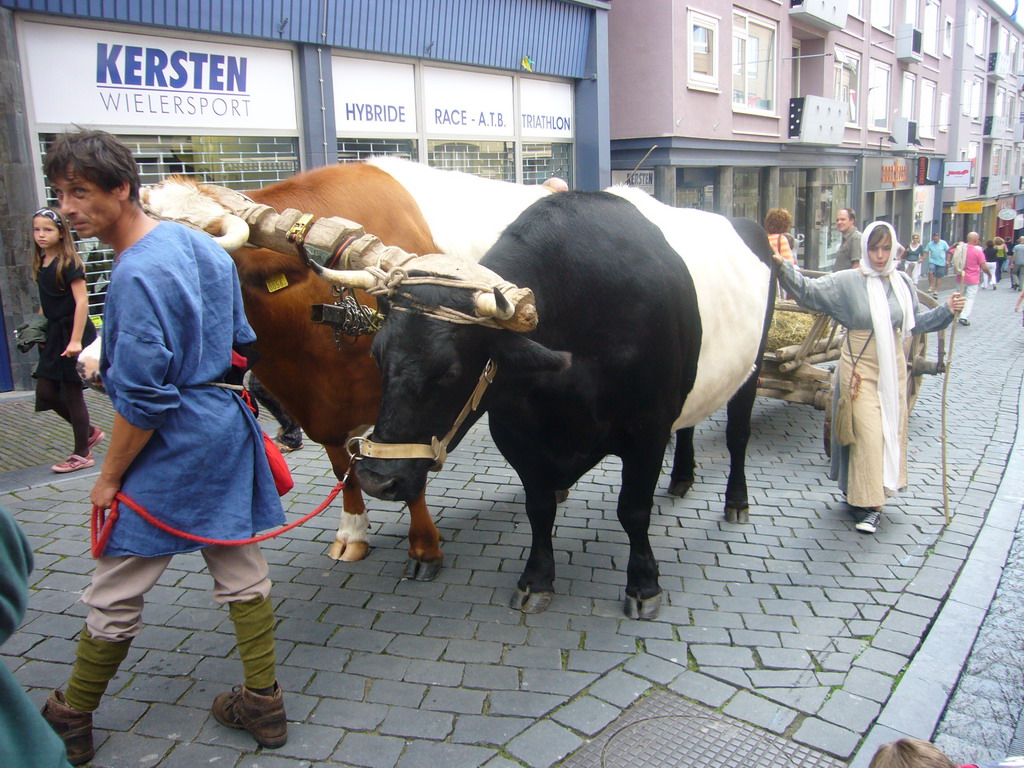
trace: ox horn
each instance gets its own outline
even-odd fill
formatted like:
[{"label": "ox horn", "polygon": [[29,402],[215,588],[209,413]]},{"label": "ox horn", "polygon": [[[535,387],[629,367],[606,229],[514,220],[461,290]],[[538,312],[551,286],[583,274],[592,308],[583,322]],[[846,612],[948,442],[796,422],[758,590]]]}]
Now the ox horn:
[{"label": "ox horn", "polygon": [[508,320],[512,318],[515,312],[515,307],[510,304],[507,299],[496,286],[491,294],[482,292],[478,294],[475,299],[475,305],[478,312],[482,317],[493,317],[499,320]]},{"label": "ox horn", "polygon": [[311,260],[310,265],[314,272],[330,284],[346,288],[368,290],[376,284],[376,277],[364,270],[334,270],[323,267]]},{"label": "ox horn", "polygon": [[222,234],[213,236],[214,241],[230,254],[242,248],[249,239],[250,231],[248,224],[239,216],[232,214],[225,214],[221,220]]}]

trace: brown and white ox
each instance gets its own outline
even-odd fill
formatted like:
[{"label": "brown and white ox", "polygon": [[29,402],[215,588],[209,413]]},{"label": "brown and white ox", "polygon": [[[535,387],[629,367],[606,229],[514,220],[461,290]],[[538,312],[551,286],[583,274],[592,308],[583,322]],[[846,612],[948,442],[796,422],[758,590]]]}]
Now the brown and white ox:
[{"label": "brown and white ox", "polygon": [[[346,444],[350,435],[375,422],[381,399],[380,373],[369,352],[371,336],[336,346],[332,327],[310,323],[310,306],[334,302],[330,289],[298,256],[245,246],[249,228],[220,205],[215,191],[184,177],[172,177],[141,191],[146,208],[164,218],[187,222],[206,230],[232,255],[238,270],[247,317],[257,335],[255,374],[301,425],[309,438],[324,445],[337,478],[345,477],[350,464]],[[404,160],[381,157],[366,162],[342,164],[309,171],[264,188],[244,192],[254,201],[280,210],[291,208],[320,217],[340,216],[358,223],[386,243],[412,253],[454,253],[479,261],[507,224],[534,201],[565,185],[553,179],[545,186],[515,185],[432,168]],[[442,560],[438,533],[422,495],[408,503],[411,514],[407,576],[424,580],[436,576]],[[366,507],[357,481],[350,476],[343,492],[344,512],[329,554],[335,560],[360,560],[368,551]],[[81,356],[87,375],[98,370],[98,345]],[[373,307],[374,299],[360,293],[360,301]]]}]

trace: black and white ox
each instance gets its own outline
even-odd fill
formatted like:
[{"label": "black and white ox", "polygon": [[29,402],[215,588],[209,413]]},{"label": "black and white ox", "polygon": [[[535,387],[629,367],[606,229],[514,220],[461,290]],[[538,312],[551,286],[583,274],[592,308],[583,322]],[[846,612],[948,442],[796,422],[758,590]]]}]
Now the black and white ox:
[{"label": "black and white ox", "polygon": [[[638,190],[614,188],[609,192],[566,192],[537,201],[511,223],[480,263],[501,278],[489,307],[498,320],[485,324],[451,322],[446,316],[478,316],[489,294],[444,280],[400,286],[390,295],[388,317],[371,348],[383,374],[383,401],[365,456],[386,455],[389,444],[412,444],[416,456],[448,432],[471,396],[479,397],[481,374],[492,360],[497,372],[479,404],[454,434],[453,446],[484,410],[496,446],[520,476],[532,532],[532,549],[511,605],[529,613],[545,609],[552,599],[555,573],[552,538],[557,496],[609,454],[621,457],[622,477],[617,513],[630,542],[625,605],[627,615],[650,619],[660,605],[659,570],[646,532],[666,445],[674,429],[687,430],[676,458],[692,476],[692,427],[729,401],[728,444],[732,457],[727,493],[727,516],[741,519],[748,506],[743,462],[758,369],[773,298],[771,250],[763,230],[753,222],[664,206]],[[406,500],[421,494],[434,458],[362,458],[356,465],[361,488],[380,498]],[[538,321],[535,330],[523,333],[496,326],[520,309],[510,304],[523,288],[533,289]],[[333,272],[324,276],[342,284],[367,286],[365,272]],[[404,274],[421,277],[413,261],[405,265]]]}]

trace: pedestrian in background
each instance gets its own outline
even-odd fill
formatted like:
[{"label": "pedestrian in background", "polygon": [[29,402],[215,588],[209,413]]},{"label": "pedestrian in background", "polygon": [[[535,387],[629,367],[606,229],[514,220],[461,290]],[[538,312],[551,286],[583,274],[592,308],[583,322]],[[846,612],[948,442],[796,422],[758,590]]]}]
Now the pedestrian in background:
[{"label": "pedestrian in background", "polygon": [[1010,259],[1011,290],[1017,290],[1024,289],[1024,236],[1021,236],[1013,248]]},{"label": "pedestrian in background", "polygon": [[1003,272],[1008,256],[1006,241],[997,235],[994,239],[994,243],[996,250],[996,264],[992,289],[995,290],[1002,276]]},{"label": "pedestrian in background", "polygon": [[898,246],[893,228],[887,222],[874,222],[865,230],[859,268],[808,279],[778,257],[780,281],[801,306],[828,314],[848,329],[833,387],[834,405],[845,393],[852,397],[854,436],[850,445],[838,445],[834,428],[830,477],[837,481],[849,505],[862,511],[855,529],[865,533],[875,533],[880,523],[883,504],[906,485],[907,402],[907,358],[903,340],[911,334],[929,333],[947,327],[964,302],[956,292],[934,309],[923,310],[906,274],[896,271],[893,255]]},{"label": "pedestrian in background", "polygon": [[88,314],[88,301],[84,265],[75,247],[67,219],[57,211],[43,207],[33,214],[32,222],[34,243],[33,274],[37,283],[41,313],[47,320],[46,341],[40,345],[39,363],[34,372],[36,380],[35,411],[52,410],[71,425],[73,433],[73,448],[68,458],[50,467],[55,473],[68,473],[95,466],[92,448],[106,436],[99,428],[92,425],[83,392],[84,385],[76,369],[78,354],[96,338],[96,330]]},{"label": "pedestrian in background", "polygon": [[941,279],[945,277],[947,260],[948,261],[950,246],[937,232],[932,234],[931,241],[924,247],[928,257],[928,269],[929,291],[933,297],[938,298],[937,292],[941,283]]},{"label": "pedestrian in background", "polygon": [[995,274],[998,258],[997,248],[994,240],[987,240],[983,250],[985,261],[988,266],[988,271],[982,275],[979,290],[983,290],[994,284],[995,280]]},{"label": "pedestrian in background", "polygon": [[965,260],[963,265],[962,280],[965,303],[964,308],[958,321],[963,326],[971,325],[969,317],[972,312],[982,274],[991,275],[984,252],[980,245],[980,235],[976,232],[969,232],[967,238],[967,244]]},{"label": "pedestrian in background", "polygon": [[775,252],[788,262],[796,264],[796,260],[793,250],[794,242],[790,234],[792,226],[792,215],[784,208],[773,208],[768,211],[764,223],[765,229],[768,234],[768,238]]},{"label": "pedestrian in background", "polygon": [[869,764],[868,768],[1021,768],[1024,764],[1024,757],[1008,757],[998,761],[981,764],[970,764],[959,766],[931,743],[915,738],[904,738],[880,746]]},{"label": "pedestrian in background", "polygon": [[[108,510],[121,491],[169,526],[209,539],[244,540],[285,520],[266,456],[262,432],[248,406],[231,390],[210,384],[222,383],[230,368],[233,348],[254,343],[255,334],[245,319],[238,276],[231,258],[208,237],[174,222],[158,222],[144,214],[139,200],[139,169],[129,149],[102,130],[59,135],[45,156],[44,172],[64,211],[80,236],[95,237],[110,245],[116,254],[104,310],[105,336],[99,371],[116,413],[110,447],[89,498],[95,507]],[[155,528],[125,508],[113,527],[82,600],[89,608],[77,645],[75,663],[65,688],[52,691],[42,714],[65,743],[68,760],[75,766],[93,758],[92,715],[142,627],[143,596],[155,585],[175,554],[199,550],[214,581],[214,600],[228,606],[244,674],[244,684],[213,699],[212,714],[222,725],[249,731],[262,747],[277,748],[288,740],[283,695],[276,678],[274,616],[269,599],[269,567],[257,544],[207,546]]]},{"label": "pedestrian in background", "polygon": [[858,267],[861,256],[861,233],[856,227],[856,215],[852,208],[840,208],[836,215],[836,226],[842,237],[842,242],[835,258],[832,271],[835,272]]},{"label": "pedestrian in background", "polygon": [[916,233],[912,235],[910,246],[905,251],[903,256],[904,262],[904,270],[909,276],[914,287],[916,288],[919,280],[921,268],[921,263],[924,253],[924,247],[920,241],[920,236]]}]

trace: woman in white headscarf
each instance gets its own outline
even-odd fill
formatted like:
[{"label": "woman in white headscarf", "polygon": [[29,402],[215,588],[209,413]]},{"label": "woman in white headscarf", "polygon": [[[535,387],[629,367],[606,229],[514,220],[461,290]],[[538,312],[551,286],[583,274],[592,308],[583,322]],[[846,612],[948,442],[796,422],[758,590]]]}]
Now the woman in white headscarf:
[{"label": "woman in white headscarf", "polygon": [[959,293],[952,294],[945,303],[929,311],[921,307],[907,274],[896,270],[894,256],[900,247],[892,227],[886,222],[874,222],[863,231],[860,266],[812,279],[802,276],[794,267],[780,259],[780,283],[801,306],[828,314],[849,330],[833,384],[834,404],[850,385],[855,366],[859,387],[853,402],[854,442],[847,446],[838,446],[833,429],[831,478],[837,481],[849,505],[862,510],[856,527],[860,532],[875,533],[880,522],[882,505],[906,485],[907,399],[907,363],[905,341],[912,334],[928,333],[946,328],[965,302]]}]

